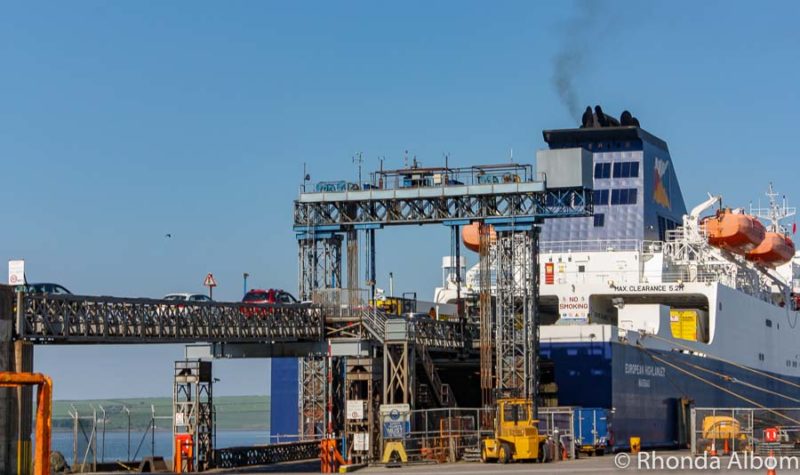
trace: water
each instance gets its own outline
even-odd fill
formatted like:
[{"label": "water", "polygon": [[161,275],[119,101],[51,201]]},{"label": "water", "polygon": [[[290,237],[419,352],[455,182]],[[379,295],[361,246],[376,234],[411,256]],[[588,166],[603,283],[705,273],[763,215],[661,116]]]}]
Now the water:
[{"label": "water", "polygon": [[[130,432],[130,458],[128,456],[128,431],[106,431],[105,436],[105,451],[103,447],[103,435],[101,431],[97,435],[97,462],[119,460],[123,461],[133,458],[139,446],[139,452],[136,458],[140,460],[144,456],[154,455],[172,459],[172,431],[155,431],[153,439],[150,432],[134,431]],[[256,445],[269,443],[269,430],[225,430],[217,431],[216,448]],[[62,453],[70,464],[74,463],[73,456],[73,436],[72,432],[57,431],[52,433],[51,446],[53,451],[58,451]],[[79,434],[79,460],[83,459],[86,448],[86,440]],[[155,446],[153,452],[153,441]]]}]

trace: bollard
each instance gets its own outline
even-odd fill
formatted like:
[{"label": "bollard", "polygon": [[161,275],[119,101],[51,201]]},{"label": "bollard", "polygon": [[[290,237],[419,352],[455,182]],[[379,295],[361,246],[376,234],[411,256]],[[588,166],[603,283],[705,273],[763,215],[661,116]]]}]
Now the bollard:
[{"label": "bollard", "polygon": [[630,441],[631,453],[634,454],[638,454],[641,448],[641,444],[640,437],[630,437]]}]

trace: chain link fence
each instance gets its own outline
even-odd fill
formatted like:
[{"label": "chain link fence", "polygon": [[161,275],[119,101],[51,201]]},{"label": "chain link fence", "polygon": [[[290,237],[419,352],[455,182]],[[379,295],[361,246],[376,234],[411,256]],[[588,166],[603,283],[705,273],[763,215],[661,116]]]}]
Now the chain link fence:
[{"label": "chain link fence", "polygon": [[[800,456],[800,408],[783,408],[769,409],[747,408],[715,408],[700,407],[691,409],[691,452],[696,455],[728,455],[734,452],[751,452],[757,455],[767,456],[771,449],[775,455]],[[776,428],[778,432],[778,443],[767,443],[764,439],[764,429]]]}]

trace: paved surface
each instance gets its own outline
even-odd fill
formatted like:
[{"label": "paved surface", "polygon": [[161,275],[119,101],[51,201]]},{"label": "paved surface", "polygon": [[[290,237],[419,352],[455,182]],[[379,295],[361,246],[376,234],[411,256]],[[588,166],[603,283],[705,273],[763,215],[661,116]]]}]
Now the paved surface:
[{"label": "paved surface", "polygon": [[[353,473],[372,474],[386,474],[439,475],[445,473],[460,473],[478,475],[524,474],[586,474],[609,475],[642,474],[682,474],[686,475],[700,473],[739,474],[763,474],[767,472],[766,468],[755,470],[745,469],[750,461],[743,458],[733,461],[729,458],[718,458],[719,468],[709,465],[704,470],[700,459],[690,456],[688,451],[663,451],[656,454],[665,465],[669,463],[684,463],[684,468],[657,470],[651,457],[642,461],[642,468],[636,468],[638,461],[635,457],[628,454],[617,454],[617,463],[625,463],[625,456],[631,456],[629,469],[622,469],[615,466],[615,456],[589,457],[573,461],[544,464],[524,463],[515,463],[506,465],[473,463],[407,465],[400,468],[370,467]],[[262,467],[212,472],[218,474],[235,474],[315,473],[319,473],[319,463],[315,461],[284,464]],[[778,474],[796,473],[800,474],[800,470],[787,469],[777,470]],[[712,464],[711,459],[706,459],[707,464]],[[647,463],[651,463],[651,468],[647,469]]]}]

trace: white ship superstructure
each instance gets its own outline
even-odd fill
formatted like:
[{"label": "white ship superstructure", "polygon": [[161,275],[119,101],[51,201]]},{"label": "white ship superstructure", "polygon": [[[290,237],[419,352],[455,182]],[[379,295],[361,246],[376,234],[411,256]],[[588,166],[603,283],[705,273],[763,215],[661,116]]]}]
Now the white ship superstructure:
[{"label": "white ship superstructure", "polygon": [[[780,380],[800,381],[800,252],[787,262],[751,259],[749,254],[710,244],[704,218],[721,213],[721,196],[712,196],[687,212],[666,143],[636,126],[544,131],[544,136],[551,148],[538,154],[566,153],[579,147],[592,153],[594,164],[594,216],[546,221],[541,228],[539,251],[540,291],[539,311],[542,360],[551,365],[547,372],[556,384],[558,405],[606,407],[612,410],[619,441],[634,430],[652,445],[672,445],[678,430],[674,415],[676,405],[692,403],[716,406],[748,406],[747,400],[774,407],[787,405],[787,388]],[[769,186],[770,206],[751,210],[751,214],[789,244],[790,226],[785,222],[795,211],[781,202]],[[480,270],[477,264],[467,271],[461,291],[465,295],[480,292]],[[456,298],[454,278],[435,291],[438,302],[452,302]],[[745,211],[724,209],[734,217]],[[653,415],[642,419],[643,411]]]}]

